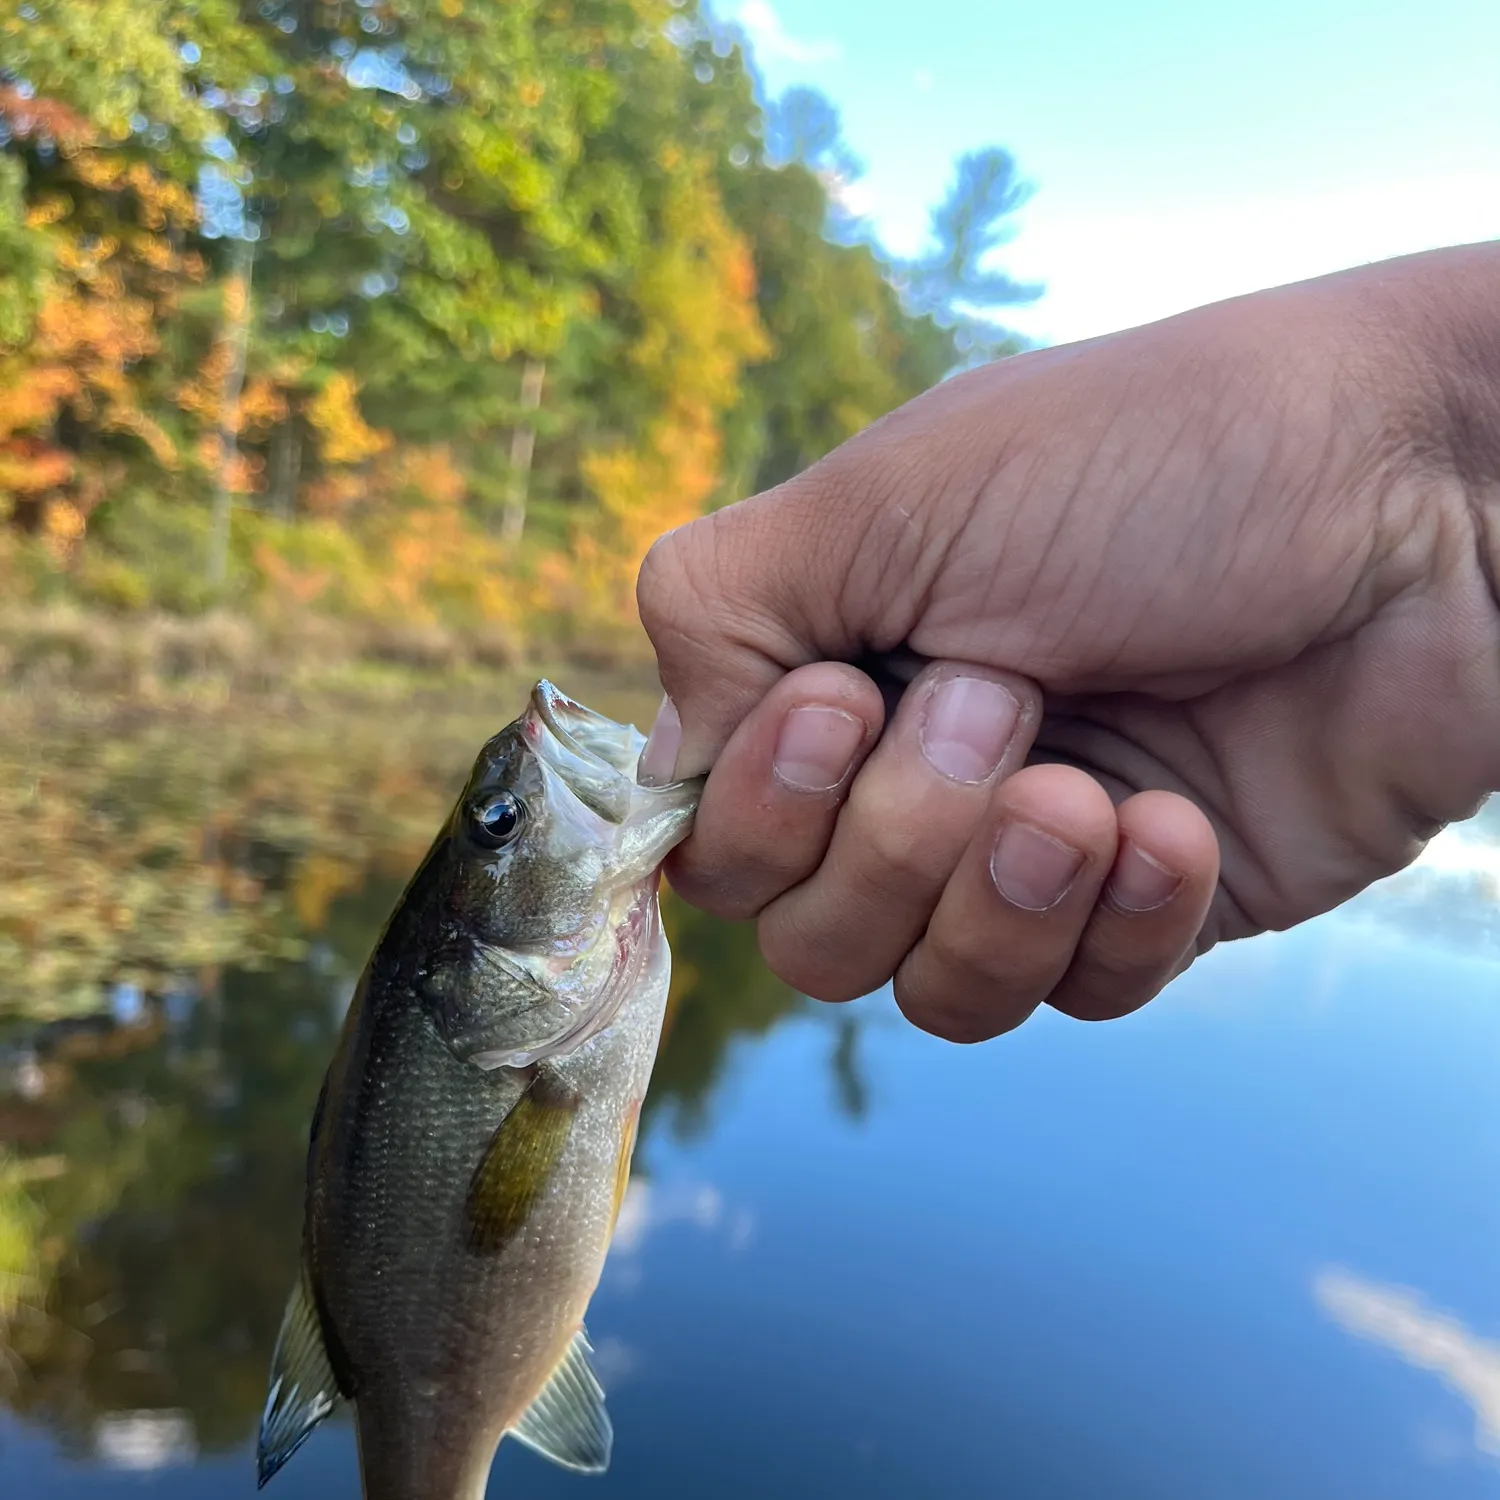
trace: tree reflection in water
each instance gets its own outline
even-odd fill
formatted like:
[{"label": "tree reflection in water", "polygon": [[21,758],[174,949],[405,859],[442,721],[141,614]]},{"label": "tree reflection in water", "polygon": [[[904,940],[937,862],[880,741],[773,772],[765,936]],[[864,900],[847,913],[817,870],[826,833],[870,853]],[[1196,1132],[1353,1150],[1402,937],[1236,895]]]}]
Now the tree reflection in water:
[{"label": "tree reflection in water", "polygon": [[[52,871],[51,901],[81,884],[90,921],[102,924],[114,880],[128,875],[117,850],[90,866],[113,828],[138,859],[144,842],[173,852],[142,873],[130,920],[89,932],[88,941],[41,971],[62,977],[30,1003],[20,987],[6,991],[0,1043],[0,1399],[78,1456],[120,1454],[161,1442],[222,1451],[250,1438],[263,1400],[266,1365],[297,1255],[307,1124],[358,970],[488,726],[468,720],[404,741],[384,724],[365,740],[323,725],[301,742],[284,728],[188,739],[89,737],[49,749],[33,739],[34,795],[0,807],[0,883],[6,860]],[[639,1165],[649,1171],[652,1138],[663,1129],[684,1140],[704,1130],[737,1041],[762,1036],[807,1003],[764,969],[751,925],[718,923],[667,894],[663,904],[676,960],[668,1022],[643,1122]],[[855,1032],[844,1019],[831,1060],[836,1093],[854,1119],[868,1100],[855,1063]],[[0,921],[0,943],[67,946],[63,920],[34,899],[32,924]],[[65,827],[93,829],[71,853],[61,849]],[[180,940],[195,961],[174,968],[166,959]],[[201,752],[217,758],[211,776],[193,758]],[[163,931],[141,932],[140,922],[160,919]]]}]

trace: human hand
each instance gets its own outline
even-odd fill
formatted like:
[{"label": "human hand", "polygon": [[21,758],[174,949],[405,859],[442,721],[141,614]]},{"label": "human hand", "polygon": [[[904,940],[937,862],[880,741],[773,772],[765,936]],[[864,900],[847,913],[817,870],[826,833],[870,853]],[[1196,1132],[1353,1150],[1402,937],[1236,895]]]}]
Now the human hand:
[{"label": "human hand", "polygon": [[[726,917],[757,917],[765,960],[786,980],[818,999],[850,999],[894,978],[897,1003],[918,1026],[956,1040],[979,1040],[1015,1026],[1044,1001],[1081,1019],[1131,1012],[1215,941],[1294,925],[1408,863],[1441,824],[1469,813],[1500,780],[1500,645],[1490,528],[1500,481],[1500,253],[1489,245],[1420,256],[1221,304],[1123,334],[1006,360],[946,383],[884,419],[787,484],[667,534],[645,560],[637,594],[669,699],[642,764],[661,779],[711,769],[693,836],[674,855],[669,878],[689,901]],[[878,685],[851,663],[898,650],[927,660],[888,721]]]}]

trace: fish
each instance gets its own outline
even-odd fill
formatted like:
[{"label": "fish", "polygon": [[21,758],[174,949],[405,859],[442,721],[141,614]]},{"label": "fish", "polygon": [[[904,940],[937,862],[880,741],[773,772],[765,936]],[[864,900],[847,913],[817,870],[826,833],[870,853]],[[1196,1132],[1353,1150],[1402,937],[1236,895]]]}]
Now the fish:
[{"label": "fish", "polygon": [[630,1171],[637,1124],[663,1027],[671,966],[658,903],[661,861],[691,829],[703,778],[650,788],[636,778],[642,734],[580,705],[544,679],[534,686],[524,713],[482,746],[463,791],[383,928],[356,988],[312,1117],[307,1160],[301,1262],[275,1345],[257,1446],[262,1488],[333,1411],[352,1403],[365,1500],[481,1500],[497,1448],[507,1435],[570,1471],[604,1473],[614,1439],[583,1318],[602,1271]]}]

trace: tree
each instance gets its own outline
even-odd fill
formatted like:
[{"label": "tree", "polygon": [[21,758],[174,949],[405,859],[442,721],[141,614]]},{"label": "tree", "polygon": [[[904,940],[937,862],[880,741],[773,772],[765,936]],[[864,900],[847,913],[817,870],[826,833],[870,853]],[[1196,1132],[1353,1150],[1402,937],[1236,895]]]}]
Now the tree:
[{"label": "tree", "polygon": [[705,508],[785,478],[977,352],[1007,348],[988,314],[1025,293],[988,262],[1023,194],[1003,153],[973,158],[936,217],[933,254],[895,267],[847,202],[859,169],[827,100],[806,89],[768,100],[739,37],[703,12],[665,0],[0,0],[0,566],[12,588],[71,589],[115,607],[197,608],[214,599],[464,627],[551,619],[592,632],[631,616],[634,567],[654,535]]},{"label": "tree", "polygon": [[991,315],[999,309],[1034,302],[1044,290],[1040,285],[1019,282],[990,264],[993,252],[1014,237],[1013,215],[1028,201],[1034,189],[1020,179],[1012,156],[1001,148],[988,148],[960,156],[953,185],[931,216],[932,250],[910,260],[890,260],[894,282],[909,310],[953,331],[955,343],[966,367],[1024,348],[1024,341],[998,324]]}]

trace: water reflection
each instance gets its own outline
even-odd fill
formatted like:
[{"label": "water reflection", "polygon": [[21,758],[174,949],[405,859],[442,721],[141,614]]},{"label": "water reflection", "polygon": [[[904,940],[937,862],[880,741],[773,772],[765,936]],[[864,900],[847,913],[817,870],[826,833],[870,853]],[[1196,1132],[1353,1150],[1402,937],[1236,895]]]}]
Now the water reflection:
[{"label": "water reflection", "polygon": [[[25,748],[28,793],[0,807],[0,940],[12,947],[0,990],[0,1395],[18,1415],[51,1431],[68,1454],[127,1469],[156,1469],[238,1446],[250,1436],[263,1399],[266,1365],[295,1261],[308,1118],[356,978],[378,930],[492,724],[459,719],[404,738],[382,726],[308,725],[301,737],[278,725],[231,725],[211,738],[181,734],[33,737]],[[763,1035],[800,1005],[754,958],[754,932],[711,922],[667,895],[666,920],[678,958],[657,1077],[645,1110],[639,1168],[649,1174],[654,1119],[676,1140],[701,1133],[738,1038]],[[643,1179],[633,1187],[621,1225],[622,1265],[653,1226],[686,1214],[719,1222],[711,1188],[685,1206],[677,1189],[654,1196]]]},{"label": "water reflection", "polygon": [[1434,1373],[1473,1408],[1475,1416],[1475,1446],[1483,1452],[1500,1458],[1500,1345],[1476,1336],[1456,1318],[1430,1309],[1414,1291],[1365,1280],[1341,1268],[1327,1268],[1314,1281],[1314,1297],[1330,1318],[1351,1334],[1384,1346],[1418,1369]]},{"label": "water reflection", "polygon": [[[1497,1222],[1486,1193],[1500,1155],[1487,1063],[1499,1038],[1478,958],[1494,958],[1500,818],[1488,813],[1329,923],[1219,952],[1162,1002],[1114,1028],[1083,1028],[1046,1015],[993,1049],[949,1049],[907,1027],[885,996],[849,1007],[811,1007],[766,973],[749,927],[717,924],[666,898],[677,964],[659,1062],[593,1332],[621,1438],[611,1495],[860,1493],[872,1500],[1001,1492],[1050,1500],[1238,1500],[1476,1494],[1468,1431],[1447,1435],[1471,1462],[1447,1464],[1439,1492],[1387,1417],[1408,1397],[1377,1390],[1381,1362],[1327,1329],[1326,1319],[1435,1373],[1476,1411],[1481,1449],[1500,1448],[1500,1349],[1411,1295],[1350,1274],[1315,1269],[1375,1252],[1486,1327]],[[1,738],[0,891],[0,1399],[14,1420],[0,1425],[0,1491],[38,1495],[253,1493],[247,1454],[297,1244],[306,1121],[369,944],[493,719],[438,713],[403,717],[56,723]],[[288,1499],[347,1490],[354,1470],[347,1426],[334,1425],[278,1482]],[[574,1494],[577,1482],[503,1448],[494,1493]]]}]

